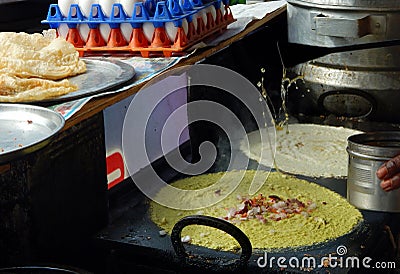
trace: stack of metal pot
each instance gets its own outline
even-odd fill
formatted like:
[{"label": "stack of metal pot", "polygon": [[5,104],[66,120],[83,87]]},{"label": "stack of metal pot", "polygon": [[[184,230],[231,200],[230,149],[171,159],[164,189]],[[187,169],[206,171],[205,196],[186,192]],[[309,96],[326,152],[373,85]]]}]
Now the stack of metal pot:
[{"label": "stack of metal pot", "polygon": [[400,116],[397,111],[400,100],[400,47],[394,43],[390,46],[368,47],[368,45],[380,44],[379,42],[394,41],[400,39],[400,0],[288,0],[287,6],[288,26],[288,43],[329,48],[340,48],[357,45],[367,45],[364,49],[333,52],[322,57],[288,68],[288,72],[304,76],[304,83],[313,104],[329,113],[351,117],[367,117],[372,120],[391,122],[400,122]]}]

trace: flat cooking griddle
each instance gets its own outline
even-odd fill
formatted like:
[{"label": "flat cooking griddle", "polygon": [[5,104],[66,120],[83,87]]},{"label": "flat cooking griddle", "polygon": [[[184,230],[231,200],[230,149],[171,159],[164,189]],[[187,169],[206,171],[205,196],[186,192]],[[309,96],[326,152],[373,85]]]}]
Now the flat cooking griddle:
[{"label": "flat cooking griddle", "polygon": [[[211,271],[222,272],[228,269],[224,266],[239,258],[240,253],[218,251],[192,245],[185,245],[186,251],[196,260],[193,265],[182,264],[181,258],[176,255],[169,235],[163,236],[159,234],[160,228],[151,221],[148,210],[150,206],[146,197],[137,191],[122,216],[114,221],[107,227],[96,235],[96,242],[106,249],[111,250],[123,250],[131,260],[145,255],[151,259],[153,266],[167,267],[180,273],[185,270],[192,273],[197,271],[207,273]],[[298,258],[299,262],[304,261],[305,268],[289,267],[284,269],[284,273],[303,273],[307,272],[316,273],[326,272],[326,268],[320,264],[323,257],[336,256],[338,260],[342,257],[343,263],[342,267],[329,268],[329,273],[346,273],[351,270],[351,261],[346,268],[346,257],[357,257],[361,259],[369,255],[368,251],[376,248],[377,243],[382,235],[382,227],[388,221],[389,215],[385,213],[362,211],[365,221],[348,234],[326,243],[294,249],[273,250],[266,253],[262,250],[254,250],[245,269],[241,269],[238,273],[261,273],[282,272],[282,268],[278,266],[276,260],[264,267],[260,267],[257,261],[263,265],[265,256],[269,258],[286,257],[286,265],[291,257]],[[300,176],[299,177],[327,187],[344,196],[346,192],[346,184],[345,179],[319,179]],[[302,258],[315,258],[317,267],[307,267],[309,259]],[[291,265],[295,265],[294,258]],[[337,252],[344,255],[339,256]],[[231,268],[228,273],[232,273]]]}]

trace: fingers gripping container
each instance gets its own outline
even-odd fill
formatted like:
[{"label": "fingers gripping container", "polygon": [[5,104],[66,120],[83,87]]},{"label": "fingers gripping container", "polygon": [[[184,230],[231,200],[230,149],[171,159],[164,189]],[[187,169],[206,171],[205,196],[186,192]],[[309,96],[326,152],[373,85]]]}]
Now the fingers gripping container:
[{"label": "fingers gripping container", "polygon": [[[217,0],[203,4],[201,0],[169,0],[163,1],[149,0],[142,2],[132,2],[133,8],[132,15],[128,16],[120,2],[113,4],[111,13],[106,17],[100,4],[92,4],[89,16],[84,16],[78,4],[71,4],[68,15],[64,16],[61,12],[58,4],[50,4],[47,19],[41,23],[48,24],[50,28],[57,30],[57,34],[73,44],[81,56],[122,53],[132,55],[140,55],[144,57],[182,55],[186,49],[210,36],[218,36],[225,30],[229,24],[235,21],[229,7],[229,0]],[[84,35],[79,32],[82,26],[89,27],[89,32]]]}]

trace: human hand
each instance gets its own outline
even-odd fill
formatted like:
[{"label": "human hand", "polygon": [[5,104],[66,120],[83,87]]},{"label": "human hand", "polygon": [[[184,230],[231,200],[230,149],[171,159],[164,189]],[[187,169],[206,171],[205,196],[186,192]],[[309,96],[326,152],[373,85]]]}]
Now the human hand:
[{"label": "human hand", "polygon": [[377,170],[376,174],[379,179],[382,180],[380,184],[381,188],[385,191],[387,192],[395,189],[400,188],[400,155],[398,155],[385,163]]}]

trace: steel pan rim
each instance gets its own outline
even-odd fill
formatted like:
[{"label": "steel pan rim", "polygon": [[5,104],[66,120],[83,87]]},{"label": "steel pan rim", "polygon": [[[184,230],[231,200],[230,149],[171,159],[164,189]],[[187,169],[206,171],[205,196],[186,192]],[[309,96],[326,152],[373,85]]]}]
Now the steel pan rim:
[{"label": "steel pan rim", "polygon": [[40,149],[49,144],[56,134],[63,128],[65,124],[65,120],[63,116],[59,113],[50,109],[44,107],[32,105],[23,104],[7,103],[0,103],[0,111],[5,109],[9,109],[13,111],[22,111],[28,109],[32,111],[36,111],[42,114],[42,116],[47,118],[55,124],[55,128],[51,129],[51,133],[43,137],[33,141],[29,144],[25,145],[21,147],[16,147],[13,149],[0,154],[0,164],[5,164],[24,156],[25,155],[32,153]]},{"label": "steel pan rim", "polygon": [[[362,157],[366,159],[379,160],[388,160],[393,157],[400,154],[400,132],[398,131],[379,131],[375,132],[370,132],[357,134],[353,135],[348,138],[348,145],[347,150],[350,155],[353,155],[358,157]],[[399,147],[389,147],[379,146],[368,144],[368,142],[389,142],[398,141]]]},{"label": "steel pan rim", "polygon": [[368,12],[372,11],[379,12],[391,12],[395,13],[395,12],[399,11],[400,1],[396,0],[386,1],[374,1],[376,5],[371,5],[371,2],[368,2],[368,5],[362,5],[363,2],[355,0],[345,2],[340,0],[288,0],[288,5],[307,7],[314,8],[318,8],[326,10],[336,10],[355,11],[359,12],[361,11]]}]

